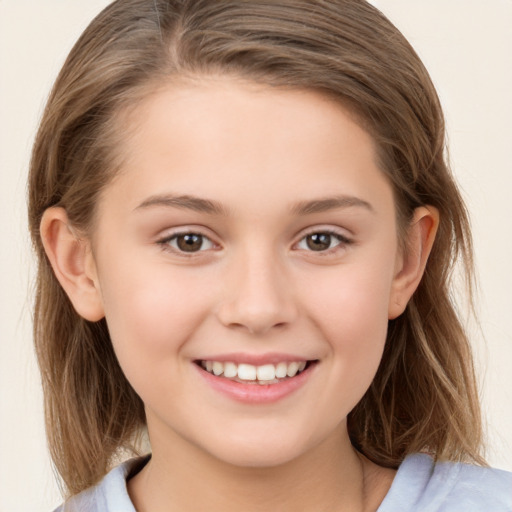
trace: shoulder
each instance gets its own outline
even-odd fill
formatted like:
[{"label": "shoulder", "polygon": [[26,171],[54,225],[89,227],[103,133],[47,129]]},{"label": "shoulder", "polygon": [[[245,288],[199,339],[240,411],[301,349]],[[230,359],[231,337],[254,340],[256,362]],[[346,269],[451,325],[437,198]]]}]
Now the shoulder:
[{"label": "shoulder", "polygon": [[126,483],[128,477],[141,469],[147,462],[150,456],[146,456],[129,460],[111,470],[98,484],[72,497],[55,510],[54,512],[136,512],[128,494]]},{"label": "shoulder", "polygon": [[495,469],[467,464],[448,462],[434,462],[432,458],[423,454],[416,454],[407,457],[400,467],[389,492],[378,512],[387,512],[393,510],[402,510],[428,512],[454,512],[458,511],[473,512],[488,510],[495,512],[512,512],[512,473]]}]

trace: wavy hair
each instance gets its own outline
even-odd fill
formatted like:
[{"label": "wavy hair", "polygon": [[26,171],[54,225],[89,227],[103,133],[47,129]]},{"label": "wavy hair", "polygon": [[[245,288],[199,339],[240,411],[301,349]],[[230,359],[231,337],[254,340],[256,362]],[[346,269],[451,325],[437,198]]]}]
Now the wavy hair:
[{"label": "wavy hair", "polygon": [[54,205],[64,207],[72,224],[86,232],[92,228],[97,197],[119,169],[121,156],[116,151],[122,131],[118,117],[166,81],[217,74],[235,76],[276,87],[313,90],[336,99],[351,110],[375,140],[381,169],[393,185],[399,226],[406,227],[416,206],[431,205],[440,211],[440,226],[424,277],[402,316],[390,322],[383,358],[372,385],[348,417],[349,434],[354,446],[375,463],[395,469],[409,452],[426,451],[440,459],[481,461],[481,420],[469,341],[451,298],[451,280],[454,263],[461,258],[469,284],[472,280],[472,247],[467,212],[446,161],[444,121],[439,99],[425,68],[408,42],[381,12],[363,0],[116,0],[95,18],[72,49],[51,92],[34,145],[29,176],[29,218],[31,234],[39,262],[34,320],[35,343],[44,389],[47,434],[52,457],[68,494],[75,494],[101,479],[122,450],[130,447],[145,424],[144,405],[125,378],[114,353],[105,321],[91,323],[78,316],[54,275],[42,245],[39,228],[44,210]]}]

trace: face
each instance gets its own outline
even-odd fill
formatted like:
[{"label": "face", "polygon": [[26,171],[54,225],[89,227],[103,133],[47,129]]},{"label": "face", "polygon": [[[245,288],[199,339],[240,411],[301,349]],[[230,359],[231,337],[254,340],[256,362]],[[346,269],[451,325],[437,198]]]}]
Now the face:
[{"label": "face", "polygon": [[287,462],[333,438],[347,439],[346,416],[369,387],[381,358],[394,297],[394,283],[400,263],[392,188],[377,164],[372,140],[343,108],[313,91],[284,91],[226,79],[210,80],[192,85],[171,86],[147,98],[129,117],[129,134],[122,149],[127,158],[119,174],[104,191],[98,204],[97,221],[91,244],[94,261],[94,281],[118,359],[130,383],[145,403],[149,431],[155,453],[158,445],[172,442],[237,465],[266,466]]}]

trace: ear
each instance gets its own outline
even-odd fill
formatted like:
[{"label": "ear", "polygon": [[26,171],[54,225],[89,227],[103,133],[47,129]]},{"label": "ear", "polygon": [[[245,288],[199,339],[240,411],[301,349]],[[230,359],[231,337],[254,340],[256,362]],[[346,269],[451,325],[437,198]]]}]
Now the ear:
[{"label": "ear", "polygon": [[89,241],[80,238],[75,232],[68,219],[66,211],[59,207],[51,207],[44,212],[40,226],[40,231],[43,245],[56,277],[68,296],[78,314],[87,320],[94,322],[104,318],[103,306],[95,264]]},{"label": "ear", "polygon": [[421,281],[429,255],[433,245],[439,223],[439,213],[437,209],[431,206],[425,206],[416,209],[408,229],[404,248],[398,256],[396,268],[391,290],[388,314],[388,319],[394,319],[403,313],[411,297]]}]

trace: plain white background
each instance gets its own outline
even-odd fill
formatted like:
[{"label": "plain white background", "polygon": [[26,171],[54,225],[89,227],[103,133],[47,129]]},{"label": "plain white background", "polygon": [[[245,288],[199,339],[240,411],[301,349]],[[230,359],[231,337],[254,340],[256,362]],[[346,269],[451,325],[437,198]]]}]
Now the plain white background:
[{"label": "plain white background", "polygon": [[[511,212],[512,170],[510,151],[512,144],[512,0],[373,0],[375,4],[401,29],[425,62],[439,91],[446,112],[452,163],[472,216],[480,289],[478,301],[481,329],[472,328],[489,442],[488,459],[492,465],[512,471],[512,216]],[[30,304],[34,269],[26,225],[25,186],[31,143],[50,87],[69,49],[88,23],[108,2],[102,0],[0,0],[0,378],[0,512],[22,512],[49,511],[61,501],[45,446],[39,378],[31,342]]]}]

